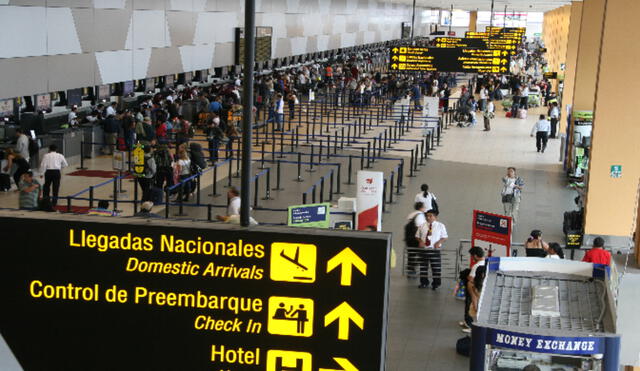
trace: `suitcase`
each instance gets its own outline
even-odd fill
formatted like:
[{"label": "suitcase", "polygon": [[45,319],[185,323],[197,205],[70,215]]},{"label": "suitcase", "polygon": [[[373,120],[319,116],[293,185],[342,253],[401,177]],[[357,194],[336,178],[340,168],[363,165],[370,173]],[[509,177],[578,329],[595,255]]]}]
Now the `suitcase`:
[{"label": "suitcase", "polygon": [[6,191],[10,190],[11,186],[11,182],[10,175],[8,174],[0,174],[0,191]]},{"label": "suitcase", "polygon": [[527,117],[527,110],[525,109],[518,109],[517,116],[520,119],[526,119]]},{"label": "suitcase", "polygon": [[512,117],[512,113],[513,112],[510,111],[506,112],[506,116],[507,118],[511,118]]},{"label": "suitcase", "polygon": [[456,352],[461,355],[466,356],[468,357],[470,353],[471,343],[471,339],[468,335],[457,340],[456,345]]}]

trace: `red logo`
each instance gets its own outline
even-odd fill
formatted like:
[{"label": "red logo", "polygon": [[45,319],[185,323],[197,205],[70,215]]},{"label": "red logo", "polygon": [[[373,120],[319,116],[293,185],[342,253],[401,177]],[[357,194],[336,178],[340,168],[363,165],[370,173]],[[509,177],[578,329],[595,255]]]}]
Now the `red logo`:
[{"label": "red logo", "polygon": [[368,178],[366,179],[365,180],[367,184],[372,184],[373,182],[373,178]]}]

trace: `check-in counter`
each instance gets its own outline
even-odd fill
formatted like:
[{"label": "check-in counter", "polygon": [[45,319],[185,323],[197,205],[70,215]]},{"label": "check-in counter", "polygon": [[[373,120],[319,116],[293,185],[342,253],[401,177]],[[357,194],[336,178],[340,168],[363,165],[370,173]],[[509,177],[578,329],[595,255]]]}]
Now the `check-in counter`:
[{"label": "check-in counter", "polygon": [[85,131],[78,129],[60,129],[49,132],[49,135],[52,143],[56,144],[58,148],[58,152],[63,154],[70,165],[80,163],[81,149],[81,141]]},{"label": "check-in counter", "polygon": [[84,143],[83,154],[85,158],[95,158],[101,154],[102,145],[100,144],[104,142],[104,133],[102,128],[100,125],[89,123],[80,125],[83,133]]}]

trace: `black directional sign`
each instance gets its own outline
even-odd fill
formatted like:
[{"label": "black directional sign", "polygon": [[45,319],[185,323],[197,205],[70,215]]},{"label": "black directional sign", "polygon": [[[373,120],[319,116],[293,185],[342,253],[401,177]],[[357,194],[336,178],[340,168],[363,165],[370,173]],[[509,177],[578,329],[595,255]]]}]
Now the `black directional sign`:
[{"label": "black directional sign", "polygon": [[466,38],[444,37],[435,37],[435,47],[440,48],[482,48],[487,49],[487,43],[482,39]]},{"label": "black directional sign", "polygon": [[511,55],[515,55],[518,47],[522,42],[522,38],[526,32],[526,28],[514,28],[492,27],[487,27],[485,32],[465,32],[465,38],[477,39],[482,40],[486,43],[487,47],[491,49],[496,49],[506,51]]},{"label": "black directional sign", "polygon": [[390,60],[389,67],[391,71],[401,72],[412,71],[464,72],[475,73],[506,73],[508,70],[508,53],[505,51],[474,48],[433,48],[406,46],[391,47],[390,54]]},{"label": "black directional sign", "polygon": [[55,220],[0,217],[0,223],[6,231],[0,268],[0,333],[16,360],[26,370],[238,370],[363,371],[384,369],[390,240],[389,234],[369,232],[330,232],[306,229],[260,227],[249,230],[207,223],[187,223],[170,225],[162,220],[141,222],[134,219],[93,219],[64,216]]}]

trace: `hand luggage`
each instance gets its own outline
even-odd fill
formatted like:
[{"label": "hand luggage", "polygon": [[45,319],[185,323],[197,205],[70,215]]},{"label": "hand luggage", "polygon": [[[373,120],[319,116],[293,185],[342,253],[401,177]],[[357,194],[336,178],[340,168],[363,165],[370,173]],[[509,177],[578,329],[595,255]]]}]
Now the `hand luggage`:
[{"label": "hand luggage", "polygon": [[510,111],[506,112],[506,116],[507,118],[511,118],[512,117],[512,113],[513,112]]},{"label": "hand luggage", "polygon": [[525,109],[518,109],[517,116],[520,119],[526,119],[527,117],[527,110]]},{"label": "hand luggage", "polygon": [[154,205],[162,204],[164,201],[164,194],[163,189],[154,185],[152,185],[149,189],[147,195],[144,195],[144,197],[143,201],[150,201],[154,203]]},{"label": "hand luggage", "polygon": [[456,352],[461,355],[466,356],[468,357],[470,353],[471,343],[471,339],[468,335],[457,340],[456,345]]},{"label": "hand luggage", "polygon": [[6,191],[10,190],[11,186],[11,182],[10,175],[8,174],[0,174],[0,191]]}]

